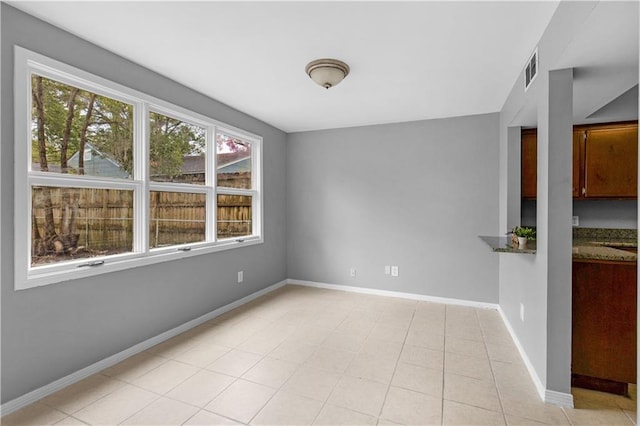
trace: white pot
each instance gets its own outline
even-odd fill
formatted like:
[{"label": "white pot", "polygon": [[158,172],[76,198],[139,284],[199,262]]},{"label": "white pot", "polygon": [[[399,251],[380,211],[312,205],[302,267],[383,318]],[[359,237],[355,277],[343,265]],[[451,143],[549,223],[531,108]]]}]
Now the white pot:
[{"label": "white pot", "polygon": [[525,249],[527,245],[527,238],[525,237],[517,237],[518,239],[518,247],[521,249]]}]

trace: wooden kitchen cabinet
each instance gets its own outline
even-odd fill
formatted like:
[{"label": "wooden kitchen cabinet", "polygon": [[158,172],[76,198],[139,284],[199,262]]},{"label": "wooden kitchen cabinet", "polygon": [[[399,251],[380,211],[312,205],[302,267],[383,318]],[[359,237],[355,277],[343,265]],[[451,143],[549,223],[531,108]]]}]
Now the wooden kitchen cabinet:
[{"label": "wooden kitchen cabinet", "polygon": [[572,298],[572,382],[574,386],[621,394],[627,394],[627,383],[636,383],[636,294],[637,262],[620,262],[589,260],[574,260],[572,270],[573,289]]},{"label": "wooden kitchen cabinet", "polygon": [[[522,131],[521,142],[521,197],[528,199],[535,199],[537,195],[537,129],[527,129]],[[573,186],[572,184],[573,197],[578,197],[581,191],[580,168],[582,152],[583,131],[578,130],[574,130],[573,143]]]},{"label": "wooden kitchen cabinet", "polygon": [[586,131],[584,174],[584,198],[637,198],[638,152],[638,129],[637,124],[630,124],[589,127]]},{"label": "wooden kitchen cabinet", "polygon": [[[593,198],[597,199],[620,198],[637,199],[638,151],[638,122],[599,125],[588,125],[574,126],[573,135],[573,151],[572,190],[573,198]],[[527,199],[535,199],[537,195],[537,129],[524,129],[521,138],[521,197]]]},{"label": "wooden kitchen cabinet", "polygon": [[572,198],[579,198],[582,194],[584,170],[584,163],[582,160],[584,157],[584,150],[585,132],[583,129],[574,127],[573,134],[573,143],[572,182]]},{"label": "wooden kitchen cabinet", "polygon": [[537,130],[535,129],[522,130],[521,143],[521,197],[531,199],[536,198],[537,192]]}]

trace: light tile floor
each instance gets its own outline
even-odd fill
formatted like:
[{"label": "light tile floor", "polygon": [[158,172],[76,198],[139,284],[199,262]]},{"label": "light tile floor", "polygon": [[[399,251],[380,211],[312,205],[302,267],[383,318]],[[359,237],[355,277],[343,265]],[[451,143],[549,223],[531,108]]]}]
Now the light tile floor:
[{"label": "light tile floor", "polygon": [[340,424],[383,425],[406,424],[485,425],[589,424],[630,425],[636,421],[636,397],[626,398],[574,388],[575,409],[565,409],[540,402],[533,383],[497,311],[287,285],[278,290],[126,360],[2,419],[2,425],[183,425],[252,424],[336,425]]}]

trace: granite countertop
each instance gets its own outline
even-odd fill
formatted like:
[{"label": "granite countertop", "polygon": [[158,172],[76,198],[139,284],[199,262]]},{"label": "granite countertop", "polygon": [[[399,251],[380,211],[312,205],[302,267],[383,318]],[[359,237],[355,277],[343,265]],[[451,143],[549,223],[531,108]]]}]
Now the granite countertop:
[{"label": "granite countertop", "polygon": [[527,241],[527,247],[523,249],[518,248],[517,243],[515,246],[512,242],[511,235],[505,236],[479,236],[485,243],[491,247],[494,252],[510,253],[531,254],[536,254],[536,241]]},{"label": "granite countertop", "polygon": [[573,260],[600,260],[637,262],[637,253],[623,249],[628,249],[637,248],[637,230],[633,229],[588,228],[573,228]]},{"label": "granite countertop", "polygon": [[586,260],[597,260],[620,261],[637,262],[637,253],[625,250],[623,248],[637,248],[637,241],[620,240],[595,241],[578,239],[573,239],[573,260],[583,259]]},{"label": "granite countertop", "polygon": [[[573,243],[572,256],[574,260],[595,260],[637,262],[637,253],[628,250],[637,248],[637,230],[597,228],[573,228]],[[483,241],[490,246],[494,252],[532,254],[536,254],[536,241],[528,241],[526,249],[521,249],[511,242],[511,235],[504,236],[479,236]]]}]

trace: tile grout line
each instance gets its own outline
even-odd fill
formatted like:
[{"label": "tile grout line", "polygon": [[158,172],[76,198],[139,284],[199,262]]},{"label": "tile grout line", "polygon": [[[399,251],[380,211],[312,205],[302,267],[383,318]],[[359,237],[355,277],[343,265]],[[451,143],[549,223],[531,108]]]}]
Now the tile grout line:
[{"label": "tile grout line", "polygon": [[[205,407],[209,405],[212,401],[216,399],[226,391],[230,387],[234,384],[238,382],[246,373],[267,357],[266,353],[265,355],[253,352],[248,351],[244,351],[245,352],[252,353],[261,356],[259,360],[248,368],[238,377],[232,376],[236,379],[232,382],[209,401],[201,409],[226,418],[230,418],[228,416],[212,411],[206,410]],[[268,324],[252,333],[233,346],[230,350],[236,350],[243,351],[238,348],[241,345],[247,342],[248,340],[259,332],[264,330],[269,325],[276,321],[271,319]],[[252,421],[273,397],[277,393],[277,389],[276,391],[254,415],[246,424],[248,424]],[[240,420],[231,418],[234,421],[237,421],[245,425],[245,423]],[[252,317],[249,317],[237,322],[240,323]],[[243,379],[244,380],[251,383],[256,383],[249,380]],[[214,359],[210,365],[216,362]],[[237,324],[233,324],[234,328]],[[278,318],[282,317],[281,314]],[[259,384],[263,386],[265,385]],[[259,315],[256,316],[260,317]]]},{"label": "tile grout line", "polygon": [[573,426],[574,424],[571,420],[567,413],[566,412],[564,407],[560,407],[564,416],[568,423],[568,424]]},{"label": "tile grout line", "polygon": [[[233,376],[215,371],[207,369],[207,367],[211,365],[224,355],[229,352],[236,348],[232,348],[224,347],[228,349],[226,353],[217,358],[210,363],[203,367],[196,366],[192,364],[188,364],[200,369],[196,373],[189,377],[172,388],[163,395],[166,398],[195,407],[201,410],[205,409],[204,407],[210,403],[214,399],[222,393],[238,380],[238,377]],[[168,396],[168,392],[169,393],[184,383],[188,380],[196,375],[202,372],[208,372],[218,374],[232,378],[234,379],[217,394],[201,407],[184,401],[179,400],[175,398]],[[182,362],[177,360],[173,360],[177,362]]]},{"label": "tile grout line", "polygon": [[[156,397],[148,403],[132,414],[124,419],[118,424],[120,424],[147,407],[162,397],[162,395],[152,391],[145,389],[126,381],[118,379],[112,378],[105,375],[105,377],[108,377],[113,380],[119,381],[123,383],[124,385],[101,397],[93,401],[81,408],[77,410],[72,414],[67,415],[79,420],[84,423],[89,422],[75,415],[88,407],[104,399],[122,389],[128,385],[147,392],[154,394]],[[53,407],[51,407],[58,411],[65,412]],[[102,374],[101,372],[96,374]],[[93,423],[87,423],[91,425]]]},{"label": "tile grout line", "polygon": [[477,319],[482,337],[482,341],[486,354],[494,385],[498,399],[501,414],[505,425],[508,425],[507,419],[502,400],[501,393],[498,387],[494,369],[490,355],[487,346],[485,331],[480,320],[477,309],[474,309],[474,312]]},{"label": "tile grout line", "polygon": [[[252,417],[247,424],[250,424],[264,409],[278,393],[279,392],[286,392],[282,390],[282,389],[287,382],[291,379],[296,372],[300,370],[304,363],[300,363],[296,368],[296,369],[291,375],[285,382],[281,384],[279,388],[277,388],[273,395],[260,407]],[[254,365],[255,366],[256,365],[267,357],[270,352],[268,352],[268,353],[264,355],[262,359],[255,364]],[[285,342],[283,341],[275,348],[271,351],[271,352],[281,345],[281,344]],[[296,332],[300,327],[301,326],[296,326]],[[256,383],[251,381],[249,381],[251,380],[243,379],[252,383]],[[247,370],[247,372],[252,368],[253,368],[253,366]],[[287,312],[287,313],[290,312],[290,308]],[[298,395],[296,396],[301,396],[302,398],[302,395]],[[281,317],[285,315],[284,313]],[[335,330],[333,328],[332,332]],[[246,374],[246,372],[242,374]],[[262,385],[265,386],[267,385]],[[311,399],[313,398],[308,398]],[[324,407],[324,402],[323,405]],[[322,406],[321,409],[322,411]],[[315,422],[315,417],[314,420]]]},{"label": "tile grout line", "polygon": [[[143,407],[120,422],[119,425],[125,422],[142,411],[155,402],[162,398],[167,398],[166,394],[202,370],[200,367],[196,372],[186,378],[163,394],[160,394],[132,383],[127,383],[139,389],[158,395],[158,397]],[[142,375],[141,377],[145,375],[159,367],[159,366]],[[193,365],[180,362],[181,364],[187,365],[193,367]],[[179,362],[173,359],[169,359],[175,362]],[[164,363],[160,365],[167,364]],[[167,399],[172,399],[171,397]],[[182,402],[181,400],[177,402]],[[186,405],[191,405],[190,403]]]},{"label": "tile grout line", "polygon": [[[70,413],[52,405],[43,402],[47,397],[40,399],[32,404],[41,404],[54,410],[62,412],[68,416],[72,416],[76,413],[98,401],[112,394],[123,387],[121,386],[117,388],[94,400],[90,402],[86,405],[76,410],[72,413]],[[124,385],[129,384],[128,382],[102,374],[102,372],[99,372],[94,375],[101,375],[106,378],[117,382],[121,382]],[[69,387],[63,389],[63,390],[69,388]],[[76,383],[81,383],[80,381]]]},{"label": "tile grout line", "polygon": [[[338,379],[328,394],[326,398],[322,403],[320,409],[310,424],[313,425],[316,421],[327,404],[328,400],[335,390],[340,380],[341,379]],[[348,317],[348,315],[336,328],[336,329],[345,322]],[[346,367],[345,371],[347,370],[349,366]],[[343,371],[342,376],[344,376],[344,372]],[[319,349],[320,345],[318,345]]]},{"label": "tile grout line", "polygon": [[[198,407],[194,405],[177,400],[173,398],[167,396],[167,394],[185,382],[190,378],[203,371],[211,371],[204,367],[195,366],[191,364],[176,360],[175,358],[168,357],[166,358],[161,355],[155,355],[166,359],[166,361],[138,377],[136,379],[144,376],[155,370],[161,366],[164,365],[170,361],[172,361],[193,367],[197,367],[198,370],[171,388],[166,392],[162,394],[158,394],[157,392],[151,391],[135,384],[127,382],[126,383],[143,390],[159,395],[159,397],[153,400],[153,401],[131,415],[120,423],[124,422],[137,414],[153,403],[164,397],[171,400],[186,404],[199,409],[199,411],[204,409],[204,407]],[[230,348],[228,352],[235,349],[238,350],[237,346],[243,343],[255,334],[261,330],[256,330],[236,345]],[[229,387],[234,383],[238,381],[242,377],[236,377],[234,381],[233,381],[220,392],[205,405],[207,405],[225,391]],[[199,345],[196,343],[191,345],[183,350],[173,355],[174,356],[179,356],[194,348]],[[234,327],[238,324],[248,319],[249,318],[245,318],[232,325]],[[259,361],[247,370],[247,371],[261,361],[266,356],[263,356]],[[209,365],[213,364],[215,360],[208,364]],[[180,334],[188,333],[190,330]],[[222,415],[218,413],[213,413],[217,415]],[[194,337],[189,337],[190,339]],[[177,337],[181,335],[175,336]],[[221,357],[225,355],[223,354]],[[245,371],[243,374],[247,372]],[[194,415],[198,413],[196,412]]]},{"label": "tile grout line", "polygon": [[445,303],[444,312],[444,319],[443,328],[444,326],[443,335],[443,346],[442,353],[443,351],[442,374],[442,389],[441,412],[441,420],[440,424],[444,426],[444,401],[445,401],[444,397],[445,385],[446,358],[447,350],[446,352],[447,334],[447,321],[448,307]]},{"label": "tile grout line", "polygon": [[404,349],[410,328],[413,323],[415,316],[416,309],[414,308],[409,325],[407,328],[407,331],[403,340],[402,345],[400,352],[397,357],[394,368],[385,393],[382,404],[379,411],[378,418],[378,423],[380,422],[383,411],[386,404],[389,392],[392,385],[393,379],[396,373],[402,352]]},{"label": "tile grout line", "polygon": [[[109,376],[103,373],[106,369],[95,373],[95,375],[99,375],[104,379],[122,384],[116,388],[71,413],[59,409],[54,406],[38,401],[34,402],[33,405],[40,404],[66,416],[56,422],[59,423],[67,419],[73,419],[83,422],[85,421],[75,416],[75,414],[121,390],[127,385],[137,388],[157,396],[147,404],[120,422],[123,423],[134,417],[142,411],[162,398],[166,398],[171,400],[176,401],[197,409],[195,413],[190,416],[183,423],[187,422],[202,411],[220,416],[227,419],[234,420],[229,417],[204,408],[240,379],[251,383],[255,383],[275,390],[274,394],[259,408],[247,424],[251,423],[265,408],[279,392],[285,392],[283,389],[292,377],[305,366],[304,362],[300,363],[284,360],[280,361],[290,362],[296,364],[296,367],[288,378],[277,388],[275,388],[243,378],[244,375],[258,364],[267,358],[271,358],[269,355],[286,341],[294,333],[289,333],[288,337],[277,345],[277,346],[264,354],[249,351],[245,351],[259,355],[259,359],[238,377],[230,376],[225,373],[216,372],[212,370],[208,370],[207,366],[203,367],[178,360],[174,358],[155,354],[148,352],[149,355],[155,356],[164,360],[163,362],[140,375],[133,378],[132,380],[136,380],[156,370],[170,361],[174,361],[180,364],[187,365],[195,368],[195,372],[182,380],[170,389],[162,394],[144,388],[138,385],[115,377]],[[233,380],[202,407],[172,398],[166,395],[188,380],[203,371],[216,373],[233,378]],[[508,425],[503,402],[503,396],[498,387],[495,373],[494,364],[489,356],[487,336],[492,336],[492,321],[482,322],[479,309],[475,307],[474,314],[479,326],[482,338],[482,344],[489,362],[489,366],[497,395],[501,413],[504,422]],[[408,327],[405,332],[404,338],[400,347],[400,351],[395,358],[395,365],[389,381],[386,387],[386,391],[380,408],[378,412],[377,420],[379,425],[381,418],[392,385],[393,379],[401,362],[402,353],[408,340],[408,334],[416,320],[418,311],[417,306],[419,305],[414,305]],[[455,312],[449,310],[449,305],[444,304],[444,332],[442,337],[444,346],[442,350],[442,380],[441,403],[441,410],[440,425],[444,424],[444,408],[445,400],[444,398],[445,382],[446,345],[448,337],[452,338],[456,336],[447,336],[447,319]],[[333,386],[327,397],[323,402],[297,393],[290,393],[294,395],[316,401],[321,402],[320,408],[310,424],[314,423],[319,417],[322,412],[328,405],[329,398],[335,391],[340,379],[346,377],[353,377],[365,380],[371,380],[380,383],[376,380],[353,376],[349,376],[347,372],[351,365],[355,362],[355,358],[349,362],[344,372],[340,373],[340,377]],[[253,337],[264,331],[265,327],[250,333],[233,346],[228,349],[227,353],[232,350],[242,350],[237,348]],[[187,352],[200,345],[214,345],[214,342],[201,342],[188,347],[172,356],[177,357]],[[623,411],[623,417],[633,424],[637,424],[631,416],[620,403],[616,402],[617,409]],[[560,407],[564,416],[566,423],[572,425],[579,423],[570,419],[568,411],[564,407]],[[331,331],[333,334],[347,320],[348,316],[346,316]],[[279,319],[296,310],[292,307],[289,308],[277,318]],[[348,303],[352,313],[359,305],[353,303]],[[299,330],[303,324],[308,324],[308,319],[295,326],[295,330]],[[367,331],[364,342],[370,337],[375,327]],[[231,326],[234,327],[253,317],[249,316]],[[370,416],[370,414],[344,407],[342,407],[348,410]],[[375,319],[375,324],[383,324],[379,317]],[[483,407],[478,407],[473,404],[467,404],[484,410],[493,411]],[[356,353],[356,357],[362,352],[362,345]],[[194,336],[190,335],[189,339],[197,339],[197,333]],[[285,325],[290,324],[291,318],[282,324]],[[314,352],[322,345],[312,345],[315,347]],[[522,418],[532,420],[529,415]],[[496,360],[498,366],[503,362]],[[271,320],[270,324],[277,320]],[[385,310],[385,312],[390,312],[390,310]],[[209,365],[217,360],[213,360]],[[486,327],[482,325],[486,323]]]}]

